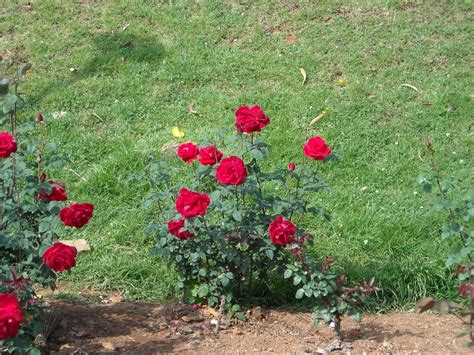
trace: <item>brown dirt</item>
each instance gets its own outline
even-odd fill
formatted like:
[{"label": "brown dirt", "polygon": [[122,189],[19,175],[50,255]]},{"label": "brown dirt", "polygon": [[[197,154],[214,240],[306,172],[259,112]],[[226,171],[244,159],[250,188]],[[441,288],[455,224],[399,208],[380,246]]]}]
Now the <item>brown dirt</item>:
[{"label": "brown dirt", "polygon": [[[50,354],[83,354],[112,353],[121,354],[190,353],[239,353],[243,352],[264,353],[315,353],[317,349],[325,347],[332,339],[331,331],[322,325],[316,330],[312,327],[311,314],[276,309],[262,310],[258,307],[252,311],[249,321],[234,325],[221,331],[217,337],[213,332],[214,327],[210,322],[214,315],[207,309],[193,310],[191,306],[183,305],[168,305],[140,302],[126,302],[115,296],[101,299],[103,303],[51,301],[51,309],[61,317],[59,323],[48,339],[47,347]],[[470,352],[462,347],[467,338],[454,338],[463,328],[462,322],[453,316],[439,316],[431,314],[419,314],[405,312],[386,315],[366,315],[360,325],[349,319],[343,320],[343,334],[345,346],[340,353],[406,353],[461,354]]]}]

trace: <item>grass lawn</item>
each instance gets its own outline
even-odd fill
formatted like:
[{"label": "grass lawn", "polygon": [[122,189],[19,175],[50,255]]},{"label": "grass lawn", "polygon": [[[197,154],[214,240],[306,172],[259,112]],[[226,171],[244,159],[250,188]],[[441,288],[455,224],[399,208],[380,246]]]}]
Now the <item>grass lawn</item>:
[{"label": "grass lawn", "polygon": [[[67,183],[71,200],[95,203],[96,215],[88,226],[70,236],[87,238],[95,251],[81,256],[77,267],[67,278],[71,288],[117,289],[131,298],[165,300],[176,278],[171,267],[149,254],[154,242],[142,234],[151,214],[140,207],[147,187],[127,180],[130,175],[143,169],[147,155],[161,156],[163,144],[174,140],[169,130],[178,125],[190,140],[212,139],[216,127],[233,127],[234,109],[241,105],[259,104],[272,120],[261,135],[271,146],[271,166],[286,166],[291,159],[297,164],[303,160],[301,146],[310,135],[323,135],[341,159],[323,165],[321,172],[333,190],[318,197],[332,213],[333,221],[311,220],[308,229],[317,237],[315,256],[335,256],[341,269],[354,279],[376,277],[384,291],[378,296],[386,306],[403,306],[425,295],[453,296],[456,283],[444,265],[451,246],[441,241],[439,228],[443,218],[429,212],[428,201],[416,184],[416,177],[427,168],[419,159],[423,137],[431,137],[446,172],[459,180],[459,188],[472,187],[472,128],[473,100],[471,7],[468,1],[431,1],[429,5],[406,1],[229,1],[142,1],[133,5],[111,1],[78,1],[74,2],[32,1],[32,5],[15,5],[4,1],[0,11],[0,52],[34,64],[24,89],[30,107],[21,118],[31,121],[41,111],[50,125],[52,138],[70,155],[71,164],[56,176]],[[309,129],[307,124],[326,107],[330,113]],[[304,68],[309,78],[303,86],[300,68]],[[198,115],[188,112],[191,102]],[[414,85],[417,91],[400,84]]]}]

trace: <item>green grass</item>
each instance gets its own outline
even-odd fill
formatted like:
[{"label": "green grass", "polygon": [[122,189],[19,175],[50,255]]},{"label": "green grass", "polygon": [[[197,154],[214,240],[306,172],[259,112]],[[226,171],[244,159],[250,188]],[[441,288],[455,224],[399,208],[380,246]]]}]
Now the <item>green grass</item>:
[{"label": "green grass", "polygon": [[[158,4],[141,0],[134,5],[108,1],[89,4],[43,1],[27,6],[5,3],[0,10],[0,45],[34,65],[24,89],[31,108],[24,119],[32,119],[40,110],[49,122],[54,139],[73,159],[69,167],[60,173],[73,200],[95,202],[96,216],[86,228],[72,235],[88,239],[95,251],[81,256],[77,267],[68,278],[73,288],[90,287],[123,291],[131,298],[165,300],[176,278],[171,267],[149,254],[153,241],[142,235],[150,213],[139,208],[145,193],[143,186],[127,182],[127,177],[143,168],[146,155],[161,156],[161,146],[173,139],[169,130],[178,124],[192,140],[211,138],[215,128],[233,125],[233,110],[241,104],[260,104],[273,121],[261,135],[271,144],[271,166],[286,166],[289,161],[302,162],[301,146],[307,136],[323,135],[342,159],[325,164],[321,169],[333,192],[319,197],[332,213],[333,222],[311,221],[309,228],[318,239],[314,252],[317,256],[333,255],[350,278],[366,278],[375,275],[384,292],[380,295],[385,305],[403,306],[425,295],[453,296],[455,285],[443,263],[451,247],[440,240],[439,226],[443,217],[428,212],[428,197],[417,194],[416,177],[426,168],[418,157],[425,135],[432,139],[447,173],[460,180],[460,187],[472,186],[472,79],[470,65],[473,53],[470,2],[433,2],[424,5],[405,1],[173,1]],[[325,107],[331,112],[310,130],[308,124]],[[305,68],[309,78],[303,87],[299,68]],[[199,115],[188,113],[188,104],[193,103]],[[53,118],[52,112],[67,111],[63,117]],[[416,86],[420,92],[399,85],[406,83]],[[289,35],[296,36],[296,43],[286,43]],[[347,83],[344,89],[336,81],[342,77]]]}]

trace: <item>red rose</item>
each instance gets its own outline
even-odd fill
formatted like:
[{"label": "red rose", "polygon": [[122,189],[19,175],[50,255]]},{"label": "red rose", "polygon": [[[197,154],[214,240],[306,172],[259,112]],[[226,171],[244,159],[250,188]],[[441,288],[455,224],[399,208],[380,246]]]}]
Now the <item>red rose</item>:
[{"label": "red rose", "polygon": [[250,108],[246,106],[239,107],[235,113],[236,118],[235,123],[236,131],[248,133],[257,132],[261,131],[270,121],[261,108],[257,105]]},{"label": "red rose", "polygon": [[48,248],[43,255],[43,263],[48,266],[51,270],[59,272],[71,269],[73,267],[76,265],[75,259],[77,255],[77,250],[75,247],[71,246],[58,242]]},{"label": "red rose", "polygon": [[57,181],[55,184],[54,181],[50,180],[48,184],[52,185],[51,192],[48,194],[45,189],[41,189],[41,191],[39,195],[38,194],[38,199],[47,199],[50,201],[66,201],[67,199],[67,194],[65,190],[65,188],[61,181]]},{"label": "red rose", "polygon": [[198,146],[192,143],[184,143],[179,146],[177,152],[178,157],[182,159],[185,163],[190,163],[196,159],[198,158],[199,152]]},{"label": "red rose", "polygon": [[184,188],[182,188],[179,192],[178,196],[176,200],[176,209],[183,217],[188,218],[194,217],[198,215],[204,215],[206,212],[206,210],[210,203],[210,197],[206,194],[201,194],[197,192],[190,191]]},{"label": "red rose", "polygon": [[206,165],[213,165],[220,161],[221,160],[223,155],[214,145],[209,145],[211,146],[204,147],[200,149],[199,154],[200,158],[199,160],[201,164]]},{"label": "red rose", "polygon": [[11,154],[16,152],[17,150],[17,144],[14,137],[8,133],[6,132],[1,132],[0,135],[0,158],[8,158]]},{"label": "red rose", "polygon": [[216,170],[216,177],[218,181],[222,184],[227,185],[238,185],[244,182],[246,177],[247,173],[244,163],[241,159],[236,156],[232,156],[222,159]]},{"label": "red rose", "polygon": [[194,236],[188,231],[181,231],[181,228],[183,228],[185,224],[185,219],[181,219],[179,220],[173,221],[173,220],[168,222],[168,229],[169,233],[179,238],[180,239],[187,240],[189,237]]},{"label": "red rose", "polygon": [[0,340],[4,340],[10,337],[16,336],[19,330],[23,317],[20,311],[19,301],[16,297],[11,294],[2,293],[0,296]]},{"label": "red rose", "polygon": [[293,235],[296,233],[296,229],[292,222],[288,220],[285,221],[281,215],[278,215],[275,219],[269,226],[268,231],[272,243],[282,245],[286,245],[294,241]]},{"label": "red rose", "polygon": [[290,162],[288,165],[288,170],[290,171],[294,171],[296,167],[295,163],[294,162]]},{"label": "red rose", "polygon": [[316,137],[309,138],[304,146],[304,154],[309,157],[316,160],[322,160],[331,153],[331,148],[327,146],[323,138],[318,136]]},{"label": "red rose", "polygon": [[42,114],[40,112],[37,116],[37,122],[43,122],[44,118]]},{"label": "red rose", "polygon": [[68,207],[64,208],[60,211],[59,216],[60,220],[67,226],[79,228],[83,227],[89,221],[93,214],[94,205],[86,203],[82,204],[77,203],[73,203]]}]

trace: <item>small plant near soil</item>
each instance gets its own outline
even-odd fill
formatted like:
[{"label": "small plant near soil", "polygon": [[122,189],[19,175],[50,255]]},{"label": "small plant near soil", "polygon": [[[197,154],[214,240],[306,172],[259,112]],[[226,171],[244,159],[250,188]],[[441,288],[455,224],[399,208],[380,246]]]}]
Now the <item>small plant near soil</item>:
[{"label": "small plant near soil", "polygon": [[[474,260],[474,231],[473,227],[474,215],[474,191],[471,189],[460,193],[455,190],[457,185],[453,178],[443,176],[436,160],[436,152],[431,141],[426,137],[424,144],[428,153],[428,160],[431,170],[431,174],[426,176],[420,176],[417,181],[422,185],[424,192],[433,194],[434,198],[430,208],[437,212],[444,212],[447,216],[447,222],[442,225],[441,232],[441,237],[446,240],[452,241],[454,251],[448,258],[446,264],[448,268],[453,269],[454,273],[458,277],[460,284],[458,292],[459,296],[467,298],[469,302],[470,311],[462,315],[467,316],[468,322],[461,318],[468,327],[468,329],[457,336],[459,337],[468,335],[470,339],[467,345],[471,348],[474,344],[474,284],[473,280]],[[421,309],[423,311],[433,308],[438,302],[431,298]],[[447,313],[449,310],[449,304],[444,303],[440,303]]]},{"label": "small plant near soil", "polygon": [[[40,301],[35,294],[35,288],[39,286],[55,288],[56,272],[62,272],[74,267],[77,252],[76,248],[58,242],[63,226],[80,228],[86,224],[92,216],[93,204],[69,203],[65,185],[60,181],[48,178],[47,173],[62,168],[64,160],[55,144],[47,141],[47,122],[40,113],[35,119],[19,121],[18,112],[25,104],[19,91],[19,87],[30,64],[22,64],[13,76],[0,79],[0,353],[23,353],[40,354],[34,342],[43,331],[43,313]],[[12,63],[6,63],[6,74],[14,69]]]},{"label": "small plant near soil", "polygon": [[205,303],[214,307],[218,306],[230,316],[245,320],[242,307],[259,297],[269,297],[268,280],[270,275],[277,275],[282,278],[292,279],[297,299],[309,298],[314,306],[315,325],[322,321],[333,326],[340,344],[340,323],[342,315],[349,315],[360,321],[360,308],[368,294],[376,289],[372,282],[348,287],[345,275],[338,275],[333,268],[334,260],[329,258],[316,263],[307,254],[307,249],[314,245],[314,237],[304,230],[305,220],[317,218],[327,220],[331,218],[323,206],[312,203],[314,194],[328,187],[317,174],[318,165],[335,157],[323,138],[311,137],[305,142],[302,152],[306,158],[305,164],[286,163],[275,171],[264,171],[264,163],[269,154],[269,148],[259,137],[259,132],[271,122],[260,106],[247,107],[243,106],[236,110],[235,126],[237,134],[220,133],[216,142],[205,142],[199,146],[191,142],[181,144],[177,149],[177,156],[181,161],[180,165],[152,159],[146,171],[151,187],[145,205],[156,208],[158,216],[147,228],[148,233],[157,233],[155,252],[175,264],[180,276],[176,287],[185,300],[194,303]]}]

